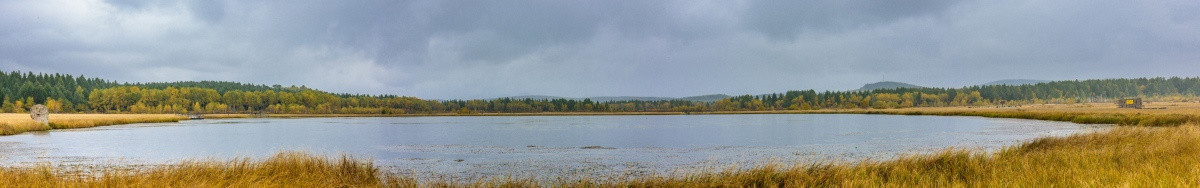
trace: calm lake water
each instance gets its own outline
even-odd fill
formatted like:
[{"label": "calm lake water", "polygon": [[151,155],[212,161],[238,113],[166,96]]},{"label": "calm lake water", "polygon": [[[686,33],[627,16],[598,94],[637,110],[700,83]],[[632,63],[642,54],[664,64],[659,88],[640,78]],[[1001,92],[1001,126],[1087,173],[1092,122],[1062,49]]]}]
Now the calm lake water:
[{"label": "calm lake water", "polygon": [[500,175],[568,176],[577,175],[640,175],[648,173],[670,173],[674,170],[692,171],[754,166],[766,162],[788,163],[822,161],[854,161],[866,159],[886,159],[905,154],[935,152],[950,147],[992,151],[1043,136],[1058,136],[1101,129],[1105,126],[1043,121],[965,117],[871,115],[790,115],[719,115],[454,117],[312,118],[282,119],[277,118],[192,120],[175,123],[136,124],[31,133],[0,137],[0,159],[7,165],[23,165],[41,163],[66,164],[157,164],[190,159],[226,159],[238,157],[267,157],[279,151],[296,150],[331,156],[346,154],[374,160],[376,164],[394,172],[460,178],[486,177]]}]

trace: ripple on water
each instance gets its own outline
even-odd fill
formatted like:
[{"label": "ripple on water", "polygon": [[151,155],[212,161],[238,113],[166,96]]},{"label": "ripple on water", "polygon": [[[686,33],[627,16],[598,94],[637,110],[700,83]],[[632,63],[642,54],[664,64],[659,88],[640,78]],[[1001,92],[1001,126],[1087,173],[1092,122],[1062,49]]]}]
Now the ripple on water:
[{"label": "ripple on water", "polygon": [[282,149],[298,149],[334,157],[342,153],[370,159],[388,171],[423,178],[477,179],[483,177],[506,176],[545,178],[569,177],[625,177],[652,174],[686,173],[752,167],[768,163],[785,164],[824,162],[852,162],[864,160],[884,160],[903,155],[937,152],[949,147],[986,151],[993,151],[1039,137],[1064,135],[1100,130],[1105,127],[1055,122],[964,117],[859,115],[691,115],[687,116],[532,116],[510,117],[405,117],[383,118],[280,118],[192,120],[175,123],[138,124],[47,132],[41,135],[23,134],[0,137],[0,157],[5,165],[26,165],[44,162],[68,165],[123,164],[128,166],[165,164],[200,157],[227,159],[242,157],[267,157]]}]

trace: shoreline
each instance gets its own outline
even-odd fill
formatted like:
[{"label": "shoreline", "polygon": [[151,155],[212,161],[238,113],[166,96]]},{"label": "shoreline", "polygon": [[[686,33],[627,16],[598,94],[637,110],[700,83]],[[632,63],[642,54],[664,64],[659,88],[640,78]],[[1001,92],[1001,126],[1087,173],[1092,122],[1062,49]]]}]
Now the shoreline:
[{"label": "shoreline", "polygon": [[[1194,103],[1162,103],[1148,106],[1154,108],[1138,109],[1116,108],[1114,104],[1102,103],[1087,103],[1085,104],[1049,104],[1002,108],[990,107],[922,107],[887,109],[846,109],[747,111],[682,112],[551,112],[529,113],[486,113],[464,114],[447,113],[427,114],[268,114],[266,118],[298,118],[321,117],[442,117],[465,116],[612,116],[635,115],[725,115],[748,114],[860,114],[905,115],[962,116],[1040,120],[1068,122],[1083,124],[1109,124],[1125,126],[1172,126],[1190,122],[1200,122],[1200,104]],[[250,114],[209,114],[206,118],[220,119],[225,118],[250,118]]]},{"label": "shoreline", "polygon": [[[714,185],[739,186],[1002,186],[1026,185],[1094,186],[1101,185],[1179,186],[1197,186],[1200,182],[1200,153],[1200,105],[1167,103],[1165,109],[1119,109],[1102,104],[1042,105],[1017,108],[993,108],[947,107],[929,108],[786,111],[715,112],[691,114],[875,114],[908,115],[971,116],[991,118],[1008,118],[1074,122],[1084,124],[1117,124],[1110,130],[1064,136],[1044,137],[1005,148],[996,153],[984,153],[954,149],[855,164],[831,162],[826,163],[765,165],[743,170],[724,170],[701,173],[603,181],[541,182],[517,178],[486,178],[468,182],[452,181],[423,181],[379,171],[378,167],[369,167],[371,181],[359,185],[382,187],[412,187],[431,186],[473,187],[557,185],[571,187],[663,187]],[[380,116],[329,114],[272,115],[272,118],[307,117],[412,117],[435,116],[550,116],[573,115],[684,115],[679,113],[523,113],[519,114],[427,114],[396,116]],[[23,182],[12,178],[35,174],[55,176],[32,168],[0,167],[0,182]],[[125,179],[146,179],[147,185],[182,185],[164,183],[178,180],[157,180],[154,175],[141,172],[110,178]],[[261,182],[249,176],[244,179],[210,179],[188,180],[217,184],[237,182],[259,185],[276,185],[280,182]],[[73,182],[79,185],[98,185],[106,180],[73,179],[65,177],[44,179],[52,185],[64,182]],[[242,168],[234,164],[246,162],[251,165],[268,165],[266,161],[208,162],[208,168]],[[286,185],[348,185],[328,182],[339,177],[319,177],[317,183],[306,181]],[[189,173],[174,167],[155,167],[148,170],[163,173]],[[309,156],[309,160],[335,160]],[[213,118],[238,118],[236,114]]]},{"label": "shoreline", "polygon": [[[1132,109],[1116,108],[1115,104],[1103,103],[1061,104],[1045,104],[1016,107],[922,107],[887,109],[831,109],[809,110],[738,111],[688,112],[549,112],[527,113],[473,113],[469,114],[447,113],[419,114],[266,114],[264,118],[311,118],[334,117],[443,117],[466,116],[611,116],[638,115],[717,115],[740,114],[873,114],[898,115],[971,116],[993,118],[1005,118],[1060,121],[1084,124],[1111,124],[1123,126],[1171,126],[1191,122],[1200,122],[1200,113],[1188,113],[1200,110],[1200,103],[1180,103],[1164,102],[1147,105],[1148,109]],[[190,119],[181,114],[125,114],[113,113],[91,114],[50,114],[50,127],[37,124],[28,118],[28,114],[14,113],[0,113],[0,136],[13,135],[26,132],[81,128],[139,123],[177,122]],[[205,119],[256,118],[254,114],[204,114]]]},{"label": "shoreline", "polygon": [[29,114],[9,113],[0,113],[0,136],[14,135],[28,132],[41,131],[45,131],[57,129],[72,129],[116,125],[140,123],[150,123],[175,122],[188,119],[186,116],[171,114],[50,114],[49,125],[43,125],[35,122],[30,118]]}]

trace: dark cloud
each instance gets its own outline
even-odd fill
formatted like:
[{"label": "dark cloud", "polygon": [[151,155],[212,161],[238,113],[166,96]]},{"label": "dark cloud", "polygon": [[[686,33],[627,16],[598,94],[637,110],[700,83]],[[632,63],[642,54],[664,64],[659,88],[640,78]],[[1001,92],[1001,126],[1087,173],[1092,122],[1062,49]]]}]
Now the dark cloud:
[{"label": "dark cloud", "polygon": [[842,32],[851,30],[876,27],[881,24],[885,24],[914,17],[933,16],[938,15],[955,3],[961,1],[939,0],[893,1],[849,0],[785,1],[765,0],[767,1],[752,1],[748,6],[743,22],[750,28],[774,38],[787,39],[795,39],[800,32]]},{"label": "dark cloud", "polygon": [[682,96],[720,93],[733,94],[778,92],[795,89],[845,90],[885,79],[932,86],[955,87],[1008,78],[1044,79],[1048,80],[1156,76],[1200,76],[1189,69],[1200,56],[1200,25],[1199,2],[1187,1],[1111,2],[1057,1],[640,1],[219,1],[52,1],[0,1],[0,69],[81,74],[125,81],[225,80],[268,84],[303,85],[339,92],[411,95],[426,98],[478,98],[526,94],[574,96],[625,95]]},{"label": "dark cloud", "polygon": [[224,19],[225,14],[224,9],[224,2],[219,0],[199,0],[190,3],[190,11],[197,17],[201,20],[212,23],[213,22],[218,22]]},{"label": "dark cloud", "polygon": [[157,1],[147,0],[105,0],[105,3],[118,7],[123,8],[139,9],[143,8],[148,5],[151,4]]}]

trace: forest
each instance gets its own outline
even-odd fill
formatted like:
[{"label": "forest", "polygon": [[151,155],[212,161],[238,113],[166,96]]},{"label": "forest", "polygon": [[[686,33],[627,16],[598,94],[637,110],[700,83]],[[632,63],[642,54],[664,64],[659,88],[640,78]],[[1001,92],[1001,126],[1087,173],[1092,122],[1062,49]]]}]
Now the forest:
[{"label": "forest", "polygon": [[799,90],[759,95],[740,95],[712,102],[697,102],[681,100],[647,101],[618,101],[598,102],[590,100],[548,99],[541,100],[508,98],[484,100],[425,100],[413,97],[382,95],[337,94],[308,88],[304,86],[258,85],[233,82],[203,81],[151,83],[120,83],[97,78],[78,76],[13,71],[8,73],[0,72],[0,96],[3,100],[0,112],[23,112],[34,104],[44,104],[54,113],[251,113],[346,114],[515,113],[558,112],[685,112],[840,109],[867,108],[883,109],[890,108],[959,106],[1010,106],[1053,103],[1067,104],[1085,102],[1102,102],[1118,98],[1141,97],[1151,101],[1184,101],[1196,99],[1200,92],[1200,78],[1134,78],[1057,81],[1030,85],[983,85],[958,88],[918,88],[880,89],[868,91],[829,91]]}]

